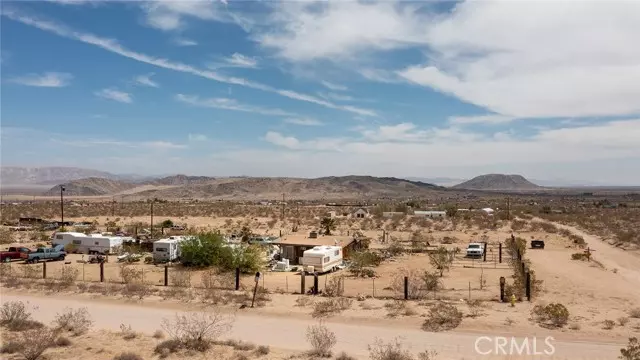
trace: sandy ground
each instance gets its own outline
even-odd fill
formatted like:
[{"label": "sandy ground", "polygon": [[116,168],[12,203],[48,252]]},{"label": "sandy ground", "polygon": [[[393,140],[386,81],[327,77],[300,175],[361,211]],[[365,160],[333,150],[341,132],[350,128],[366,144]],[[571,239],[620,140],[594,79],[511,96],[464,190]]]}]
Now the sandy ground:
[{"label": "sandy ground", "polygon": [[[439,354],[439,359],[570,359],[594,359],[610,360],[617,356],[620,344],[607,343],[547,340],[554,346],[554,355],[522,356],[495,354],[480,355],[477,350],[491,353],[491,340],[483,339],[476,345],[477,339],[482,335],[461,332],[431,333],[417,330],[334,323],[329,321],[324,323],[336,334],[338,341],[335,351],[345,351],[362,359],[368,356],[367,346],[377,339],[388,341],[398,338],[410,349],[415,352],[427,349],[436,350]],[[53,320],[55,314],[65,307],[86,307],[95,322],[95,328],[115,331],[123,324],[130,325],[136,331],[149,334],[161,328],[161,319],[173,317],[177,311],[148,306],[118,305],[92,301],[80,301],[50,297],[46,298],[4,294],[0,300],[1,304],[10,301],[26,301],[38,307],[38,319],[47,322]],[[236,313],[233,329],[226,337],[284,349],[303,351],[309,348],[305,340],[305,330],[315,321],[289,318],[257,316],[244,313]],[[531,342],[535,336],[538,342],[537,352],[552,349],[542,346],[547,335],[543,330],[528,335]],[[491,338],[497,334],[484,334]],[[510,333],[502,336],[511,337]],[[517,338],[521,343],[524,339]]]}]

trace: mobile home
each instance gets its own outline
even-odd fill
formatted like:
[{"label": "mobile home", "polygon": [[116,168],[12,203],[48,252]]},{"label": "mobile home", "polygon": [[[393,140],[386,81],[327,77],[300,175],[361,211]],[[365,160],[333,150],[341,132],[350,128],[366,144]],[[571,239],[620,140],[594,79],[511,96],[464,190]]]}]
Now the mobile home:
[{"label": "mobile home", "polygon": [[124,240],[134,240],[131,238],[105,235],[101,234],[95,234],[87,235],[76,232],[58,232],[53,236],[52,243],[53,246],[59,245],[66,246],[69,244],[73,244],[75,252],[87,254],[110,254],[117,253],[122,246]]},{"label": "mobile home", "polygon": [[301,259],[301,266],[302,264],[307,272],[317,272],[322,273],[335,270],[339,266],[343,264],[343,254],[341,246],[316,246],[311,249],[304,251],[303,256]]},{"label": "mobile home", "polygon": [[181,254],[180,247],[180,243],[187,239],[183,236],[170,236],[169,238],[158,240],[153,243],[153,256],[154,262],[171,262],[175,261],[179,259]]}]

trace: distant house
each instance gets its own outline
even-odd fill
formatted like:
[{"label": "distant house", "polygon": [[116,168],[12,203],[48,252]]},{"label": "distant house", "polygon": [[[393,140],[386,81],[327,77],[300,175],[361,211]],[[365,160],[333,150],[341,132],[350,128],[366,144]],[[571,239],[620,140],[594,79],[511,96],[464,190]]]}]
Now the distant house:
[{"label": "distant house", "polygon": [[480,210],[486,213],[486,214],[491,215],[494,213],[494,209],[490,208],[484,208]]},{"label": "distant house", "polygon": [[397,216],[403,216],[406,214],[403,212],[397,212],[393,211],[395,212],[383,212],[382,215],[385,218],[391,218]]},{"label": "distant house", "polygon": [[418,211],[414,211],[413,215],[417,217],[442,218],[446,218],[446,212],[444,211],[422,211],[416,210]]},{"label": "distant house", "polygon": [[370,216],[368,210],[367,210],[364,208],[358,208],[357,210],[352,213],[352,217],[356,218],[360,218],[362,219],[367,218]]},{"label": "distant house", "polygon": [[330,211],[328,212],[327,212],[325,216],[329,218],[336,218],[337,214],[336,211]]}]

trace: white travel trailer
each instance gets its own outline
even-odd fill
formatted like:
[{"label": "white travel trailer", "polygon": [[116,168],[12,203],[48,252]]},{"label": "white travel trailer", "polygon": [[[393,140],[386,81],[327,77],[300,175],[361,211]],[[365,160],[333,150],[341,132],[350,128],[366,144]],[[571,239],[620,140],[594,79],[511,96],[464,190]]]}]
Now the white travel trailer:
[{"label": "white travel trailer", "polygon": [[330,271],[333,271],[343,264],[343,254],[341,246],[317,246],[303,252],[303,257],[299,259],[307,272],[315,272],[322,273]]},{"label": "white travel trailer", "polygon": [[180,243],[187,239],[183,236],[171,236],[168,238],[159,240],[153,243],[153,256],[154,262],[171,262],[175,261],[179,259],[181,254],[180,247]]},{"label": "white travel trailer", "polygon": [[117,253],[122,246],[124,241],[132,241],[134,238],[125,237],[111,236],[100,234],[96,234],[86,235],[82,233],[74,232],[59,232],[54,235],[52,239],[52,246],[61,245],[66,247],[69,244],[73,244],[75,252],[87,254],[110,254]]}]

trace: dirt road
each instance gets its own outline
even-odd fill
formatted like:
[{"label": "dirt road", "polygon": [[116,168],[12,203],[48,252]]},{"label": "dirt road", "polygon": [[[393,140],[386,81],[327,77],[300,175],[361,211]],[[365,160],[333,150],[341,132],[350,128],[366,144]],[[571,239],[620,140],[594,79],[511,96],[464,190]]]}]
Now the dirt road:
[{"label": "dirt road", "polygon": [[[524,342],[522,338],[515,339],[515,347],[511,347],[511,338],[506,334],[508,345],[504,348],[508,353],[496,352],[494,335],[479,340],[477,349],[487,355],[479,354],[476,350],[476,341],[481,335],[455,332],[441,333],[429,333],[418,330],[351,325],[327,322],[327,326],[336,333],[338,340],[336,351],[345,351],[364,360],[368,356],[367,345],[373,343],[376,338],[389,341],[397,337],[414,353],[427,349],[434,349],[439,353],[438,360],[483,359],[534,359],[609,360],[617,358],[621,345],[589,342],[573,342],[549,340],[555,349],[554,355],[534,355],[534,350],[539,354],[552,349],[544,343],[546,335],[544,329],[539,329],[529,337],[529,356],[517,355]],[[124,304],[120,305],[109,304],[93,301],[79,301],[49,297],[43,298],[18,295],[2,295],[0,302],[17,301],[26,301],[38,307],[37,314],[38,319],[44,322],[50,322],[59,311],[65,307],[86,307],[94,319],[96,328],[118,331],[120,324],[130,324],[134,330],[149,333],[161,328],[162,318],[171,318],[176,312],[172,310]],[[305,351],[309,349],[305,338],[306,327],[315,323],[310,320],[275,318],[245,314],[237,314],[233,329],[228,337],[284,349]],[[536,336],[536,345],[532,344]]]}]

